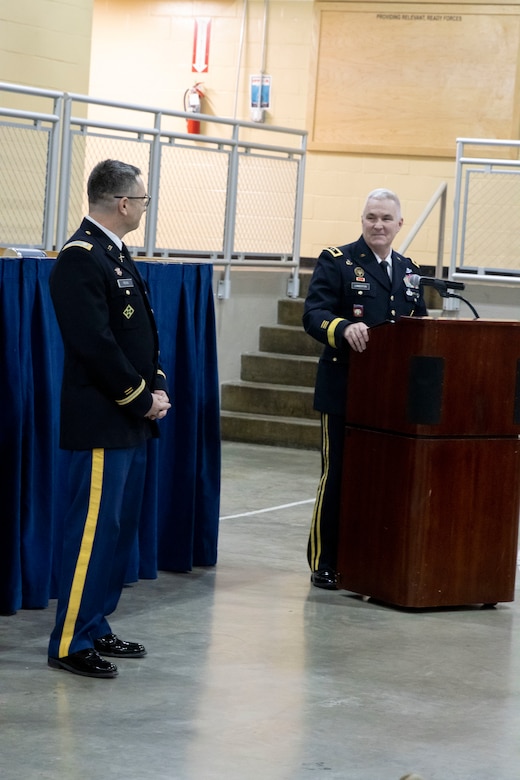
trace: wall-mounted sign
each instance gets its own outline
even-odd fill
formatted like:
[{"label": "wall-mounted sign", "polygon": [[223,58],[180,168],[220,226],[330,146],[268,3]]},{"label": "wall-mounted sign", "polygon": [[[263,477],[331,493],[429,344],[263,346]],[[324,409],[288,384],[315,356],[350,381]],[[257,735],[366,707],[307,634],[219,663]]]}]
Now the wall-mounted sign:
[{"label": "wall-mounted sign", "polygon": [[[517,139],[520,131],[520,3],[443,2],[329,2],[314,3],[317,19],[317,32],[313,55],[313,69],[308,106],[309,148],[313,150],[369,154],[455,157],[457,137]],[[359,43],[369,41],[369,54]]]},{"label": "wall-mounted sign", "polygon": [[251,89],[251,108],[270,108],[271,76],[266,76],[254,75],[250,77]]},{"label": "wall-mounted sign", "polygon": [[203,73],[208,72],[209,66],[209,51],[211,18],[196,18],[194,25],[194,39],[192,63],[192,72]]}]

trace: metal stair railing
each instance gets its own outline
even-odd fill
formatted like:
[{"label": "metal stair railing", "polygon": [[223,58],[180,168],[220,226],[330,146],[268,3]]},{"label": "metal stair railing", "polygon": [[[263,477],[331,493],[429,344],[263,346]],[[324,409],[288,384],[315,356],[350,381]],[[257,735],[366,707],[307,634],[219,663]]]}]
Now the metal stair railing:
[{"label": "metal stair railing", "polygon": [[398,250],[400,254],[404,254],[426,221],[437,204],[440,203],[439,223],[437,245],[437,254],[435,276],[441,278],[443,274],[443,263],[446,223],[447,182],[443,182],[439,186],[422,213],[412,228],[405,240],[401,245]]},{"label": "metal stair railing", "polygon": [[[84,95],[54,92],[0,82],[0,93],[9,93],[14,104],[30,100],[31,109],[40,98],[53,100],[53,111],[24,111],[0,106],[0,170],[4,186],[0,198],[0,245],[56,251],[61,246],[86,210],[86,181],[92,167],[100,160],[110,157],[129,160],[140,167],[152,198],[145,222],[133,233],[131,250],[138,256],[164,261],[210,262],[224,267],[224,275],[218,285],[218,297],[229,297],[231,267],[243,265],[282,267],[292,273],[288,285],[288,296],[298,296],[303,194],[307,131],[189,112],[97,99]],[[200,121],[212,134],[187,133],[187,119]]]}]

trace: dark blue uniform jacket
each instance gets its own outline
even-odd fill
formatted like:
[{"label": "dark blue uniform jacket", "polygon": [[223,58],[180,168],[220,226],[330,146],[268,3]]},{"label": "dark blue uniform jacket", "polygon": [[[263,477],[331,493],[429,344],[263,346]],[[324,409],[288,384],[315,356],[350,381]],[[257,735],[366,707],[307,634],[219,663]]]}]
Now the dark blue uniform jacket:
[{"label": "dark blue uniform jacket", "polygon": [[318,367],[315,389],[314,408],[324,413],[344,415],[345,409],[349,353],[351,349],[343,336],[345,328],[353,322],[362,321],[371,327],[389,320],[395,321],[402,316],[425,316],[427,312],[421,292],[406,285],[404,279],[407,274],[418,273],[418,265],[413,261],[392,251],[392,283],[363,238],[345,246],[327,248],[320,254],[310,284],[304,307],[303,324],[306,332],[325,345]]},{"label": "dark blue uniform jacket", "polygon": [[135,264],[128,254],[124,257],[107,235],[89,220],[84,219],[79,229],[62,248],[51,275],[50,290],[64,345],[64,367],[61,400],[60,446],[65,449],[122,448],[135,446],[158,434],[157,424],[144,417],[152,403],[151,390],[167,389],[166,377],[159,365],[158,335],[145,284]]}]

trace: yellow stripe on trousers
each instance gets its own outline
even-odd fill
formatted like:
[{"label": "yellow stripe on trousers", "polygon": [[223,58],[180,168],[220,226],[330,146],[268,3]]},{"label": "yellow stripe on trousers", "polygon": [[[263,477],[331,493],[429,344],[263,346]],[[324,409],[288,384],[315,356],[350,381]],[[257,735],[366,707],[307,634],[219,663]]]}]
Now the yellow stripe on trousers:
[{"label": "yellow stripe on trousers", "polygon": [[310,566],[312,571],[315,571],[319,565],[321,553],[321,524],[323,499],[330,466],[329,435],[328,418],[328,414],[322,413],[322,446],[323,472],[319,482],[314,510],[311,525],[311,556]]},{"label": "yellow stripe on trousers", "polygon": [[103,481],[104,459],[104,449],[97,449],[92,450],[92,465],[90,491],[88,511],[72,584],[71,591],[58,654],[60,658],[68,656],[80,607],[84,589],[87,572],[91,556],[99,514]]}]

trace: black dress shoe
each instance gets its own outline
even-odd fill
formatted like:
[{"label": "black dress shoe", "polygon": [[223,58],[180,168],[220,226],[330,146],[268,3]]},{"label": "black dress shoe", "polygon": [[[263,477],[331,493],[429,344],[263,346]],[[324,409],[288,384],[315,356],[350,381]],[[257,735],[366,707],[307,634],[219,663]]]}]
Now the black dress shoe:
[{"label": "black dress shoe", "polygon": [[64,657],[58,658],[48,657],[48,664],[51,668],[58,669],[63,669],[79,675],[100,678],[112,678],[117,676],[118,672],[117,667],[112,663],[103,659],[93,648],[88,648]]},{"label": "black dress shoe", "polygon": [[319,588],[333,590],[337,589],[337,576],[335,570],[321,569],[311,573],[311,582],[314,586]]},{"label": "black dress shoe", "polygon": [[103,656],[121,658],[139,658],[146,655],[146,649],[141,643],[129,642],[119,639],[115,634],[108,634],[100,638],[94,640],[94,649]]}]

